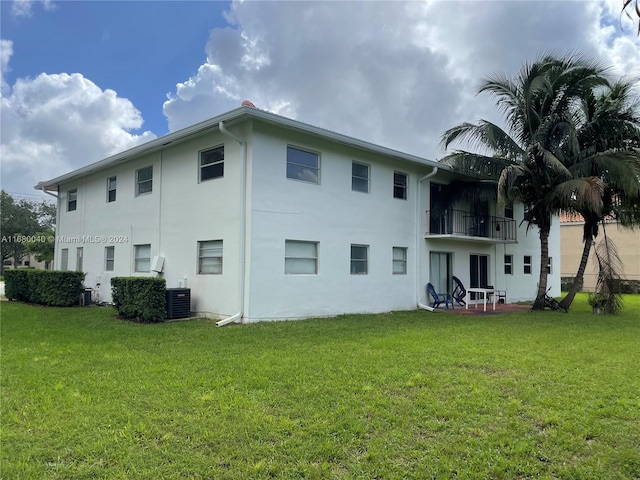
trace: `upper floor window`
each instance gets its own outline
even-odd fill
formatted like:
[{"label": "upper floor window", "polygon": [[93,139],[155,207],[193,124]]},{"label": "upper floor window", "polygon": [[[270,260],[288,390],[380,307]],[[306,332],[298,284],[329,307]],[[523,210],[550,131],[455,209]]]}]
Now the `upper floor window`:
[{"label": "upper floor window", "polygon": [[68,191],[67,206],[67,211],[75,211],[77,208],[77,189],[73,189]]},{"label": "upper floor window", "polygon": [[114,202],[116,199],[116,187],[117,179],[115,176],[107,179],[107,202]]},{"label": "upper floor window", "polygon": [[408,181],[408,175],[404,173],[398,172],[394,172],[393,194],[394,198],[407,199]]},{"label": "upper floor window", "polygon": [[370,168],[369,165],[353,162],[352,165],[352,190],[365,193],[369,193],[369,172]]},{"label": "upper floor window", "polygon": [[153,172],[153,166],[147,166],[149,167],[142,168],[136,171],[136,195],[152,192]]},{"label": "upper floor window", "polygon": [[287,149],[287,178],[318,184],[319,182],[319,171],[320,167],[319,162],[319,154],[294,147],[288,146]]},{"label": "upper floor window", "polygon": [[223,260],[223,240],[212,240],[210,241],[202,241],[198,242],[198,254],[199,258],[198,271],[199,274],[222,274]]},{"label": "upper floor window", "polygon": [[151,244],[142,244],[140,245],[134,245],[134,272],[150,272],[151,260]]},{"label": "upper floor window", "polygon": [[200,182],[211,179],[224,177],[224,146],[220,146],[206,151],[200,152]]},{"label": "upper floor window", "polygon": [[513,219],[514,217],[514,210],[513,203],[509,203],[505,205],[504,214],[505,217],[508,218]]}]

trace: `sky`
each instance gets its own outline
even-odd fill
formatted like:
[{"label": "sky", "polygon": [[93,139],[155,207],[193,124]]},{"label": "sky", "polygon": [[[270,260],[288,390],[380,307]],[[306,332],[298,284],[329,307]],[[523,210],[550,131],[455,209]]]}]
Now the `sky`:
[{"label": "sky", "polygon": [[493,0],[451,1],[442,0],[408,1],[112,1],[0,0],[0,152],[2,189],[25,198],[43,198],[34,185],[132,147],[238,107],[246,98],[261,109],[435,161],[447,154],[438,144],[443,131],[460,123],[484,119],[502,123],[491,96],[475,94],[482,79],[493,74],[516,75],[521,66],[544,53],[582,52],[611,66],[611,75],[640,78],[640,39],[636,34],[637,22],[620,15],[622,0],[497,1]]}]

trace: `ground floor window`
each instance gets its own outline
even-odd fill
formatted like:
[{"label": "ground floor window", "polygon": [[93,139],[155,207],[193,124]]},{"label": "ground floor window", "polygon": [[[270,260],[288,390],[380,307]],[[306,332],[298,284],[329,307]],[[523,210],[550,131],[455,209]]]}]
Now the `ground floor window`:
[{"label": "ground floor window", "polygon": [[63,248],[65,249],[61,249],[61,261],[60,268],[63,272],[64,271],[68,270],[68,263],[69,249],[67,248]]},{"label": "ground floor window", "polygon": [[198,242],[198,274],[222,274],[223,260],[223,240],[211,240],[209,241],[202,241]]},{"label": "ground floor window", "polygon": [[318,242],[291,240],[285,240],[285,274],[290,275],[314,275],[318,273]]},{"label": "ground floor window", "polygon": [[392,256],[393,254],[393,274],[407,274],[407,247],[393,247]]},{"label": "ground floor window", "polygon": [[350,269],[350,273],[353,275],[364,275],[368,274],[368,259],[369,245],[363,245],[351,244]]},{"label": "ground floor window", "polygon": [[114,270],[115,248],[114,246],[107,246],[109,247],[105,247],[105,271],[112,271]]},{"label": "ground floor window", "polygon": [[150,272],[151,254],[151,244],[142,244],[140,245],[134,245],[134,272]]},{"label": "ground floor window", "polygon": [[528,255],[525,255],[523,261],[523,273],[529,275],[532,273],[532,257]]},{"label": "ground floor window", "polygon": [[513,273],[513,255],[508,254],[504,254],[504,273],[507,275],[512,275]]}]

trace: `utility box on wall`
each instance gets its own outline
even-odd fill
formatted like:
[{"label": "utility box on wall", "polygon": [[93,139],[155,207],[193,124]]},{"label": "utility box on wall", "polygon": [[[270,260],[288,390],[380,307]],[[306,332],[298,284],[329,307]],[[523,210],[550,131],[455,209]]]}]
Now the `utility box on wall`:
[{"label": "utility box on wall", "polygon": [[166,290],[166,299],[167,319],[171,319],[190,318],[190,288],[171,288]]}]

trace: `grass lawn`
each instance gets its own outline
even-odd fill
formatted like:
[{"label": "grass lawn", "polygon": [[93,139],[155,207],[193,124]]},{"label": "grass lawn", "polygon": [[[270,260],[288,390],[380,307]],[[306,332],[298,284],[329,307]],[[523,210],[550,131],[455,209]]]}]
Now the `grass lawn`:
[{"label": "grass lawn", "polygon": [[419,311],[315,320],[217,327],[207,320],[144,325],[117,320],[111,308],[47,308],[2,302],[1,478],[10,479],[259,479],[266,478],[407,479],[640,479],[640,295],[625,297],[625,311],[619,316],[592,315],[584,295],[577,298],[570,314],[529,312],[481,317]]}]

